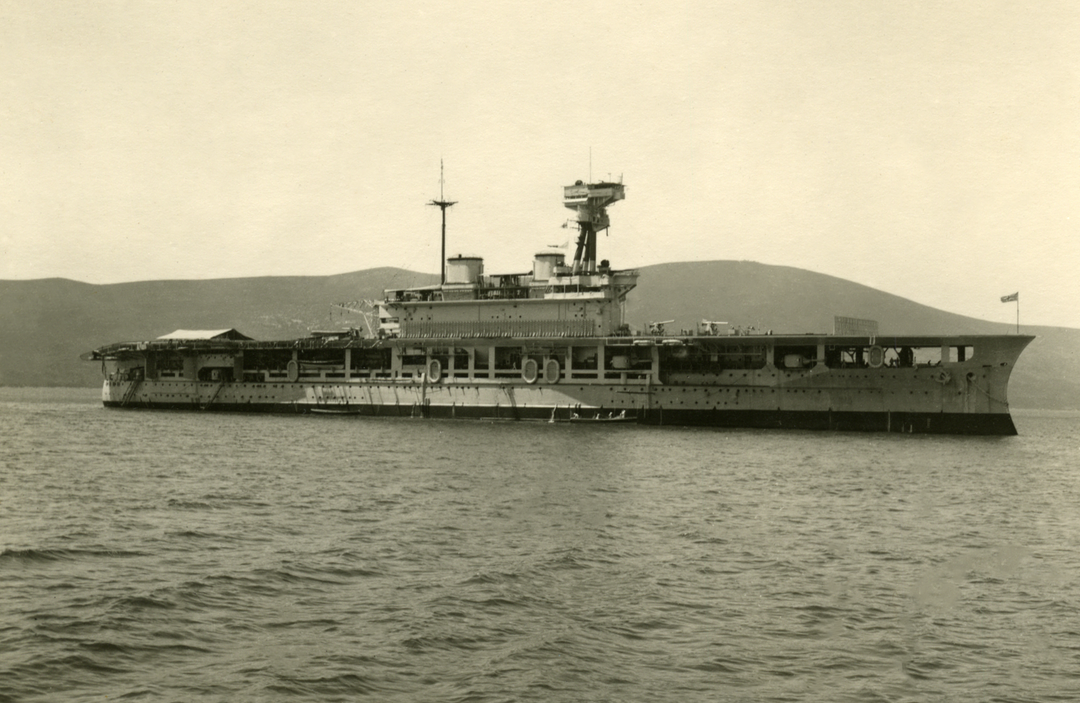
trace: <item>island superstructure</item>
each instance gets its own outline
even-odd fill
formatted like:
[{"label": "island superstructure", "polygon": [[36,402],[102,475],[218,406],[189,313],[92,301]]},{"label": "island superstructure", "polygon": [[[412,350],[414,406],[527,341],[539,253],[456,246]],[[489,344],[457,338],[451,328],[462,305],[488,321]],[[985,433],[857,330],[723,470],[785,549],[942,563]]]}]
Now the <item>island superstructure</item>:
[{"label": "island superstructure", "polygon": [[578,235],[573,258],[551,249],[535,254],[530,272],[488,275],[480,257],[458,255],[445,260],[441,284],[386,290],[370,332],[317,333],[297,340],[255,341],[232,330],[181,331],[153,340],[112,344],[87,353],[104,367],[103,403],[108,407],[282,412],[563,422],[633,422],[643,424],[1004,435],[1016,434],[1007,399],[1008,380],[1019,355],[1033,337],[1017,335],[880,335],[869,321],[846,321],[829,334],[737,334],[724,323],[703,321],[693,330],[669,335],[661,322],[636,332],[625,318],[625,301],[639,279],[637,270],[617,270],[597,256],[597,235],[609,227],[608,207],[625,198],[625,186],[620,182],[577,183],[564,188],[563,204],[572,211]]}]

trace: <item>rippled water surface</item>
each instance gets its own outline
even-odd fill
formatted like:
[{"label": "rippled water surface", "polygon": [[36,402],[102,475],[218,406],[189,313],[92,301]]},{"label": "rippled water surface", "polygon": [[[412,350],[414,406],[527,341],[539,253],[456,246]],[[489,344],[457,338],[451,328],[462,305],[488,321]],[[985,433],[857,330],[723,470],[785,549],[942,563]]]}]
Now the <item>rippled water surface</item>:
[{"label": "rippled water surface", "polygon": [[1016,413],[1019,438],[974,438],[467,422],[104,410],[95,391],[0,389],[0,701],[346,701],[1043,701],[1080,699],[1080,416],[1074,413]]}]

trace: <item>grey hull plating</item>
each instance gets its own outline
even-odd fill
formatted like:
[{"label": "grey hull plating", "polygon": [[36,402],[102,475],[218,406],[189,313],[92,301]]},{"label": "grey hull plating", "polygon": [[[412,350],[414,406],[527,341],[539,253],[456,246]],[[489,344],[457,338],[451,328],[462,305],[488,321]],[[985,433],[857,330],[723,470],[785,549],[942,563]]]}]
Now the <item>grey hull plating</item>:
[{"label": "grey hull plating", "polygon": [[[1010,414],[974,414],[911,412],[858,412],[755,410],[696,410],[656,408],[637,412],[633,417],[637,424],[656,426],[700,426],[726,428],[789,429],[823,431],[883,432],[917,434],[988,435],[1015,436],[1017,432]],[[133,402],[123,405],[118,401],[105,401],[104,406],[111,408],[228,412],[347,415],[351,416],[551,422],[569,420],[575,412],[581,420],[612,418],[616,411],[603,408],[578,409],[538,406],[519,408],[510,406],[354,405],[333,408],[291,403],[263,403],[219,404],[207,408],[191,402]]]}]

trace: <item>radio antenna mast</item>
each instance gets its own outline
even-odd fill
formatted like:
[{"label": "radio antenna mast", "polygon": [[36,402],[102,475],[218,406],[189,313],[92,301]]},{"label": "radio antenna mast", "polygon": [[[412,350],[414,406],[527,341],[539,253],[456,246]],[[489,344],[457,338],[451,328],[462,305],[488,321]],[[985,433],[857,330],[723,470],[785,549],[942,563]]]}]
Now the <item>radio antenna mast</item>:
[{"label": "radio antenna mast", "polygon": [[441,275],[441,284],[446,284],[446,210],[458,201],[446,201],[443,194],[444,180],[444,175],[443,160],[440,158],[440,196],[439,200],[432,200],[427,204],[440,207],[442,215],[441,257],[441,263],[440,267]]}]

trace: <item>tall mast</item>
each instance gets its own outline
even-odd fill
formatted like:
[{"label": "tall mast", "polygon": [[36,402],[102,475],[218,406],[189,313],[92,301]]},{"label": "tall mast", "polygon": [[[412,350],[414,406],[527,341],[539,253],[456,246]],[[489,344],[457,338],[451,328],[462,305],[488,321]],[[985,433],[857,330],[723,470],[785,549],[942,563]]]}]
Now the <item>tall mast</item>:
[{"label": "tall mast", "polygon": [[446,210],[458,202],[445,200],[443,192],[444,179],[443,170],[443,160],[440,158],[440,196],[439,200],[432,200],[428,204],[440,207],[442,215],[441,257],[441,284],[446,284]]}]

